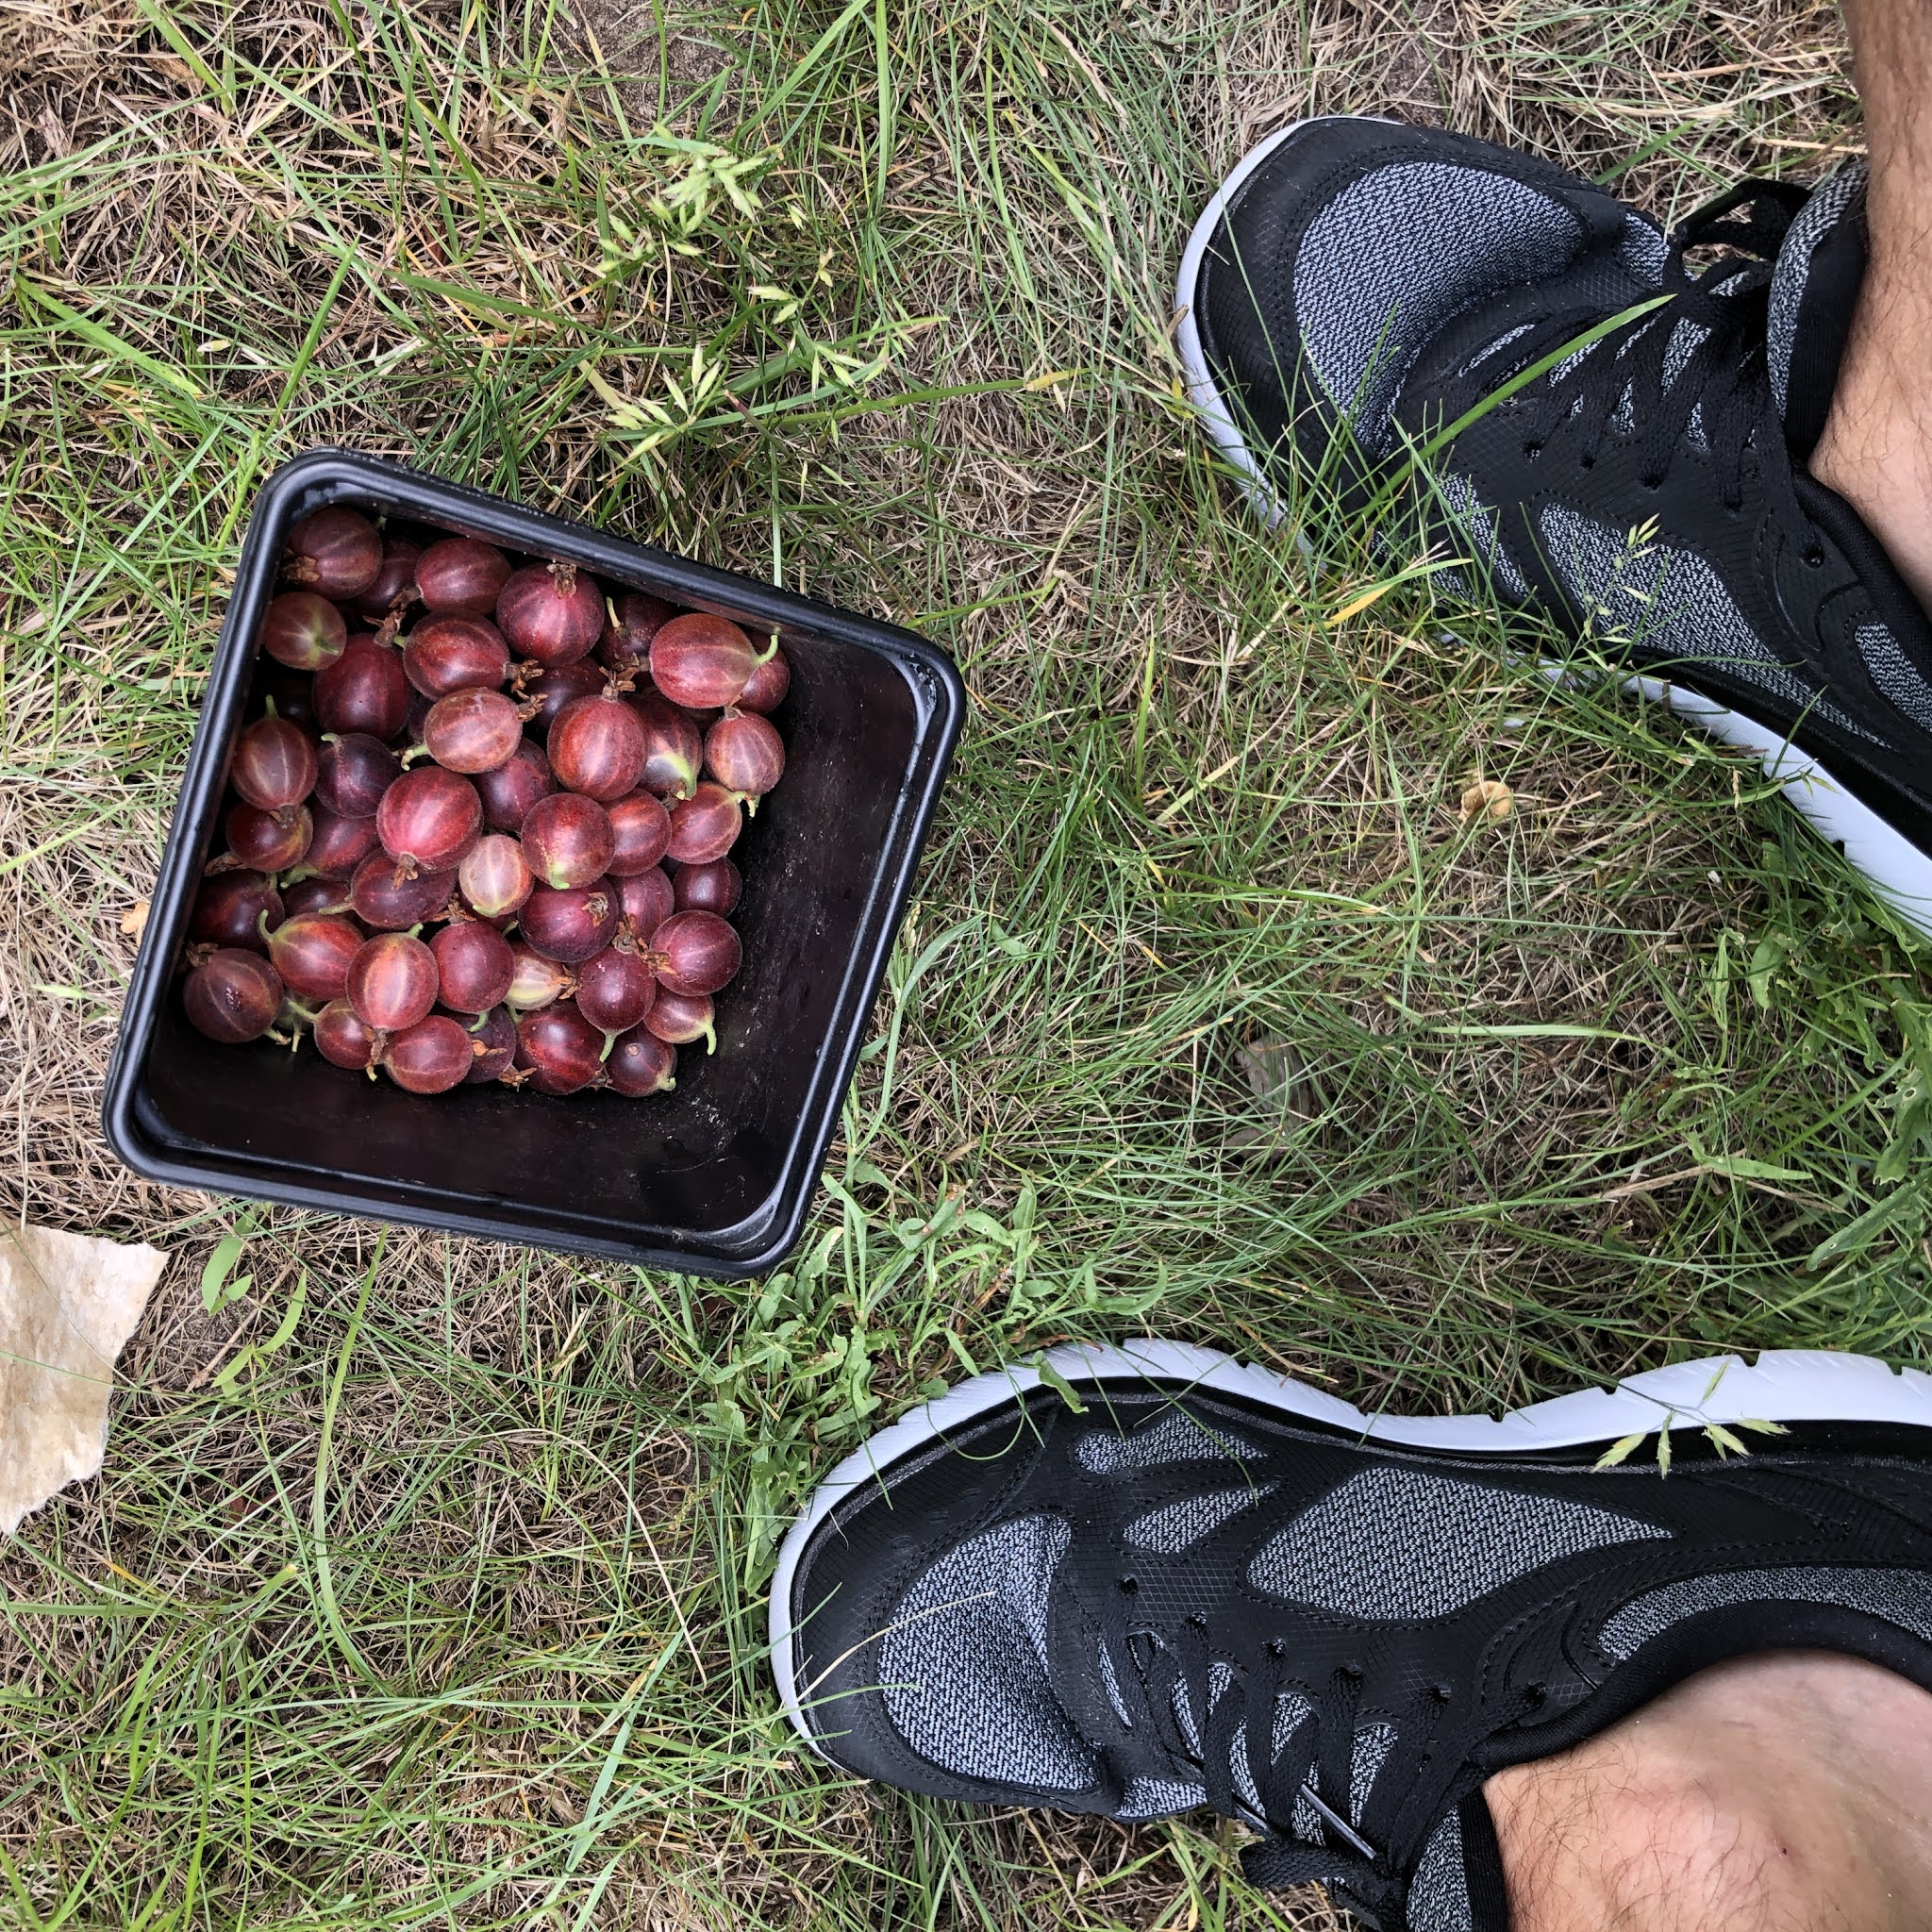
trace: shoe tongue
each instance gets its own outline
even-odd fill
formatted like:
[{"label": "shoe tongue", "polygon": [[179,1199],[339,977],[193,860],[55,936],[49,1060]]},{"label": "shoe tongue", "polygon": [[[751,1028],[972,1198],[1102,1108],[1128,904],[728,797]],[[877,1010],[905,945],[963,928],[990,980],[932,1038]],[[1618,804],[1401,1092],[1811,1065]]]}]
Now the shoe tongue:
[{"label": "shoe tongue", "polygon": [[1406,1932],[1509,1932],[1509,1912],[1501,1856],[1493,1822],[1480,1788],[1442,1814],[1429,1839],[1411,1882],[1405,1913]]},{"label": "shoe tongue", "polygon": [[1866,162],[1856,158],[1821,185],[1793,220],[1779,250],[1771,283],[1768,345],[1771,378],[1790,450],[1799,461],[1806,459],[1823,433],[1866,267]]}]

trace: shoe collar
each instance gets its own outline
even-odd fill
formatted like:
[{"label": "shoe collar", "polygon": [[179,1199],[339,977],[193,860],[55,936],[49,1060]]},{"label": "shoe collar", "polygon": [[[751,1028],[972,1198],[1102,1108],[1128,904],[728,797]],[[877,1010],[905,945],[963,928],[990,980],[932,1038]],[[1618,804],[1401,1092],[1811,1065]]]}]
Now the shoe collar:
[{"label": "shoe collar", "polygon": [[1848,162],[1818,187],[1792,222],[1774,263],[1770,292],[1767,353],[1773,389],[1794,460],[1804,462],[1820,439],[1828,414],[1868,259],[1866,210],[1868,170],[1863,158]]}]

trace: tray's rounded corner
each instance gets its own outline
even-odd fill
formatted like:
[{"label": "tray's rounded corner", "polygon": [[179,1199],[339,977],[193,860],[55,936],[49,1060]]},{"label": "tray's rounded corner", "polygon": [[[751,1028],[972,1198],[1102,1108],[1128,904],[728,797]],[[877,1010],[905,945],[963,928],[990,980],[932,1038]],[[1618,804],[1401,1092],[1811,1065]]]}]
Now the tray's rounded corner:
[{"label": "tray's rounded corner", "polygon": [[761,1206],[734,1225],[707,1232],[702,1254],[694,1249],[680,1257],[678,1265],[720,1278],[750,1281],[769,1273],[788,1258],[800,1242],[819,1189],[824,1155],[817,1159],[798,1162],[779,1180]]},{"label": "tray's rounded corner", "polygon": [[927,670],[944,694],[943,715],[939,719],[941,751],[949,755],[962,728],[968,707],[968,691],[952,655],[932,641],[910,631],[904,633],[907,641],[903,647]]},{"label": "tray's rounded corner", "polygon": [[341,445],[318,444],[303,450],[282,461],[263,479],[258,495],[280,494],[304,487],[316,477],[338,474],[368,459]]},{"label": "tray's rounded corner", "polygon": [[811,1203],[818,1191],[816,1182],[805,1191],[784,1224],[756,1251],[744,1257],[734,1257],[730,1264],[734,1274],[741,1279],[755,1279],[769,1273],[790,1257],[801,1240]]},{"label": "tray's rounded corner", "polygon": [[111,1152],[131,1172],[144,1180],[164,1184],[179,1184],[178,1170],[155,1146],[141,1125],[137,1102],[138,1078],[126,1069],[118,1066],[111,1071],[103,1094],[100,1116],[103,1134]]}]

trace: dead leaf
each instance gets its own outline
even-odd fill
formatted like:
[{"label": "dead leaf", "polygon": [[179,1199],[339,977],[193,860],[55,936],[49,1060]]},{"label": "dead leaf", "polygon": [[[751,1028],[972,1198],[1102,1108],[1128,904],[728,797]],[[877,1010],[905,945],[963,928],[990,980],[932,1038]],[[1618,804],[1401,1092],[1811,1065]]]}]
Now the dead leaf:
[{"label": "dead leaf", "polygon": [[68,1485],[95,1475],[103,1463],[114,1361],[139,1320],[168,1257],[149,1244],[130,1244],[27,1225],[0,1227],[0,1534],[11,1535],[24,1517]]},{"label": "dead leaf", "polygon": [[1514,795],[1510,786],[1499,780],[1477,778],[1462,792],[1460,802],[1460,817],[1465,824],[1481,814],[1497,822],[1508,818],[1513,810]]},{"label": "dead leaf", "polygon": [[1313,1118],[1318,1108],[1306,1063],[1292,1046],[1272,1036],[1235,1049],[1235,1059],[1246,1076],[1267,1124],[1233,1130],[1226,1144],[1236,1148],[1285,1145],[1295,1130]]},{"label": "dead leaf", "polygon": [[143,898],[137,901],[121,918],[120,926],[122,933],[130,937],[139,938],[144,930],[150,913],[150,900]]},{"label": "dead leaf", "polygon": [[156,51],[147,53],[144,58],[149,65],[177,85],[195,94],[202,91],[202,79],[190,63],[175,54]]}]

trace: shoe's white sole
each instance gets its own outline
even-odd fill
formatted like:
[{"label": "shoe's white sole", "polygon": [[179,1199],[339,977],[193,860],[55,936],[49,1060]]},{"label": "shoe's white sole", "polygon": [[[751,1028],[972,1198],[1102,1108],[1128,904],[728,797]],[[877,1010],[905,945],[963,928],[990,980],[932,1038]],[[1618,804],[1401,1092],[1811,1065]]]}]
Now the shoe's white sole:
[{"label": "shoe's white sole", "polygon": [[[1754,754],[1797,811],[1827,841],[1839,846],[1853,868],[1921,934],[1932,939],[1932,858],[1860,800],[1812,756],[1797,748],[1770,727],[1701,694],[1655,677],[1627,678],[1622,688],[1665,704],[1724,742]],[[1206,251],[1229,199],[1274,149],[1310,123],[1305,120],[1284,125],[1246,154],[1210,199],[1190,235],[1177,279],[1175,305],[1181,318],[1175,337],[1190,395],[1203,426],[1241,476],[1243,492],[1272,529],[1285,513],[1259,463],[1250,452],[1208,364],[1193,313],[1193,294]]]},{"label": "shoe's white sole", "polygon": [[1146,1338],[1111,1347],[1073,1344],[1052,1350],[1038,1363],[994,1370],[961,1383],[872,1438],[820,1482],[781,1546],[769,1606],[772,1662],[785,1709],[803,1738],[812,1741],[801,1713],[791,1649],[791,1602],[797,1565],[816,1528],[846,1496],[910,1456],[1042,1386],[1108,1384],[1225,1393],[1377,1442],[1469,1454],[1522,1455],[1683,1427],[1758,1422],[1874,1422],[1932,1426],[1932,1375],[1918,1370],[1894,1371],[1874,1358],[1820,1351],[1766,1351],[1751,1365],[1736,1356],[1704,1358],[1645,1372],[1609,1388],[1590,1389],[1504,1414],[1421,1418],[1372,1415],[1304,1383],[1191,1344]]},{"label": "shoe's white sole", "polygon": [[1839,846],[1851,867],[1921,935],[1932,939],[1932,858],[1835,778],[1824,764],[1759,722],[1737,712],[1698,692],[1646,675],[1624,678],[1621,689],[1664,704],[1723,742],[1754,754],[1795,810],[1828,841]]},{"label": "shoe's white sole", "polygon": [[1180,319],[1175,338],[1190,396],[1204,427],[1240,475],[1248,500],[1273,529],[1284,513],[1259,464],[1248,449],[1208,365],[1193,310],[1193,292],[1208,246],[1228,203],[1249,175],[1279,146],[1310,122],[1305,118],[1284,125],[1249,151],[1212,196],[1194,225],[1185,248],[1176,284],[1175,308]]}]

